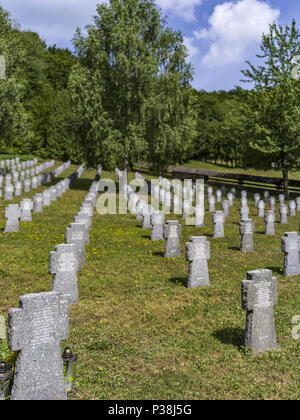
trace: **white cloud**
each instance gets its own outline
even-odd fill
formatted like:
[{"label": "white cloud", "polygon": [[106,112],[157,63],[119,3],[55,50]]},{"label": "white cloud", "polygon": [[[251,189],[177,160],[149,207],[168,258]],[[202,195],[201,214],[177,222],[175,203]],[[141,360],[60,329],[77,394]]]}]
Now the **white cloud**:
[{"label": "white cloud", "polygon": [[186,47],[188,51],[189,57],[189,59],[191,59],[196,55],[197,55],[199,51],[198,47],[197,47],[192,43],[195,41],[193,37],[187,37],[185,36],[183,40]]},{"label": "white cloud", "polygon": [[1,6],[10,12],[15,19],[20,23],[22,29],[27,30],[31,30],[40,34],[41,38],[46,40],[50,44],[56,43],[62,46],[69,46],[77,26],[82,27],[92,22],[92,18],[95,14],[97,4],[106,2],[103,0],[0,0]]},{"label": "white cloud", "polygon": [[190,22],[193,21],[197,21],[195,11],[196,6],[202,5],[202,0],[157,0],[157,4],[161,7],[164,12],[169,12],[175,16],[181,17],[183,19]]},{"label": "white cloud", "polygon": [[261,41],[262,34],[268,31],[269,24],[278,20],[280,11],[271,7],[267,2],[259,0],[240,0],[237,2],[226,2],[215,7],[214,11],[209,20],[210,28],[194,32],[195,39],[205,39],[211,42],[209,50],[202,60],[202,64],[210,68],[217,68],[229,64],[243,61],[247,56],[249,51]]}]

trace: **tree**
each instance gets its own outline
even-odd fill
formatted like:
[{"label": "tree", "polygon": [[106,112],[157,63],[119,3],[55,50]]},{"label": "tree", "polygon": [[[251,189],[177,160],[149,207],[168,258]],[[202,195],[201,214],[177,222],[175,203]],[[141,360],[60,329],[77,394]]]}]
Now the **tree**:
[{"label": "tree", "polygon": [[100,157],[107,168],[132,166],[140,159],[152,161],[156,170],[160,171],[167,163],[173,163],[182,158],[190,146],[193,135],[192,98],[189,83],[191,76],[191,68],[185,61],[187,54],[181,33],[169,29],[156,6],[154,0],[110,0],[109,5],[103,4],[97,6],[97,14],[94,18],[94,24],[87,27],[88,36],[84,36],[79,29],[74,38],[74,46],[80,62],[73,70],[69,83],[74,111],[79,118],[73,121],[77,140],[89,164],[95,164]]},{"label": "tree", "polygon": [[258,58],[264,59],[264,65],[256,67],[247,61],[250,69],[241,71],[248,80],[255,83],[255,90],[249,94],[249,103],[252,110],[253,124],[253,136],[249,146],[267,156],[266,162],[273,162],[273,165],[282,170],[285,197],[288,197],[288,181],[289,171],[295,170],[300,167],[300,94],[299,80],[295,79],[293,70],[295,65],[294,59],[300,56],[300,34],[293,19],[291,27],[287,26],[283,29],[282,25],[271,24],[268,33],[263,35],[261,45],[262,55],[257,55]]}]

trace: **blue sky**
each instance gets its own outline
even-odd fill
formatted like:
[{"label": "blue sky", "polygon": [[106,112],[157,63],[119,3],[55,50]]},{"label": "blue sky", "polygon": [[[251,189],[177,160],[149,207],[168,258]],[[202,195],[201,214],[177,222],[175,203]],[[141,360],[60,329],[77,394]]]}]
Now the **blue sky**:
[{"label": "blue sky", "polygon": [[[228,90],[237,85],[246,86],[239,81],[242,77],[240,70],[246,68],[245,59],[256,62],[255,54],[259,53],[259,47],[262,33],[268,31],[268,25],[273,22],[288,26],[294,17],[300,28],[300,0],[234,0],[230,1],[218,0],[156,0],[157,4],[168,18],[168,23],[173,29],[181,30],[184,35],[185,43],[189,51],[189,60],[194,66],[194,76],[193,87],[209,91],[222,89]],[[0,4],[15,17],[23,29],[29,29],[39,33],[41,37],[49,44],[55,44],[60,47],[71,47],[71,39],[77,26],[82,27],[91,22],[96,9],[96,4],[102,0],[0,0]]]}]

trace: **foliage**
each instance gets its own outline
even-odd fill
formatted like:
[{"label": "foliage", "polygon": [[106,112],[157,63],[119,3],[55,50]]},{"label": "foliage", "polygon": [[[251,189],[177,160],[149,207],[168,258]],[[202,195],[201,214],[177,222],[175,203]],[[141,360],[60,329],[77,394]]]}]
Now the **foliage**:
[{"label": "foliage", "polygon": [[83,152],[88,163],[95,164],[100,156],[105,166],[109,168],[131,166],[140,159],[152,161],[159,172],[166,164],[175,162],[188,151],[193,135],[194,120],[192,112],[191,91],[189,84],[191,77],[191,68],[185,61],[187,54],[181,33],[168,28],[153,0],[111,0],[109,5],[102,4],[97,7],[97,14],[94,18],[94,25],[87,26],[88,36],[84,36],[79,29],[74,38],[74,45],[80,64],[74,68],[70,78],[70,87],[73,107],[77,117],[75,123],[78,144],[85,142]]}]

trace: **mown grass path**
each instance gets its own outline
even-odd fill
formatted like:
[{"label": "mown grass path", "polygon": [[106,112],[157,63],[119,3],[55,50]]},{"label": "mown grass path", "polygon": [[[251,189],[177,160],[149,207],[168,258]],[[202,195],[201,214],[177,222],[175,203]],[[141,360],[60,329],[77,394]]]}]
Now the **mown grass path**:
[{"label": "mown grass path", "polygon": [[[163,259],[164,241],[150,242],[150,230],[141,230],[141,224],[131,215],[100,215],[95,212],[87,253],[87,261],[78,277],[80,302],[70,309],[70,338],[67,342],[78,355],[78,390],[73,399],[300,399],[300,341],[293,340],[291,319],[295,315],[300,315],[300,276],[286,278],[282,276],[283,255],[281,251],[281,237],[284,232],[298,230],[300,215],[289,219],[290,225],[276,225],[276,237],[264,236],[264,220],[255,216],[255,253],[243,254],[239,251],[239,199],[237,199],[225,226],[225,239],[213,239],[211,213],[205,216],[206,228],[184,227],[181,242],[182,257],[177,259]],[[72,189],[40,215],[35,215],[32,224],[22,224],[20,233],[5,235],[0,229],[0,277],[1,311],[5,314],[9,308],[17,306],[19,295],[50,290],[52,278],[48,273],[48,258],[55,245],[64,242],[65,229],[72,221],[95,175],[95,170],[85,171]],[[241,308],[241,282],[246,276],[246,271],[260,268],[271,268],[279,283],[279,304],[275,309],[277,333],[280,350],[256,357],[246,353],[242,347],[246,313]],[[185,259],[185,244],[191,235],[206,235],[211,244],[211,257],[209,261],[210,287],[193,289],[186,289],[188,263]],[[258,212],[250,199],[250,216]],[[103,172],[102,178],[115,176],[111,173]],[[72,172],[78,167],[72,166],[67,172]],[[1,206],[1,222],[4,211]],[[177,218],[171,215],[167,219]]]}]

